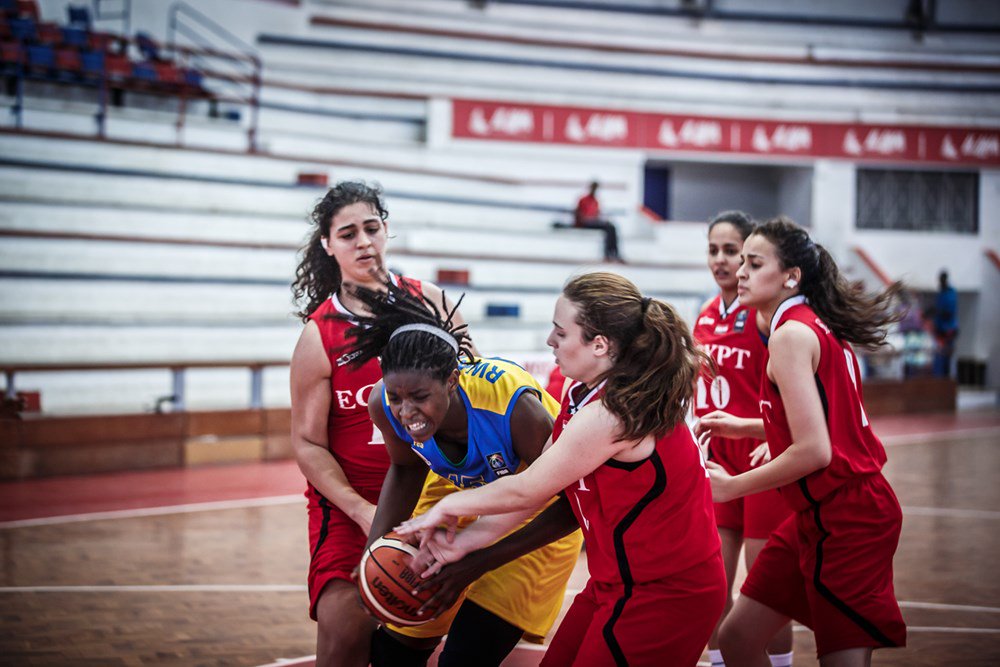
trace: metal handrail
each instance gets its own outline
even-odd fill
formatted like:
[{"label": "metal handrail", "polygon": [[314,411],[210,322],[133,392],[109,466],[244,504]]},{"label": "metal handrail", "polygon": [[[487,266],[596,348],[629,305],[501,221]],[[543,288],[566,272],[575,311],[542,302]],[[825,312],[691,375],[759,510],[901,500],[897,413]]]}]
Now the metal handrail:
[{"label": "metal handrail", "polygon": [[12,401],[17,399],[17,390],[15,380],[16,374],[20,372],[62,372],[116,370],[169,369],[172,376],[172,396],[166,397],[171,402],[175,411],[183,411],[185,407],[185,375],[187,369],[220,368],[247,368],[251,374],[251,382],[249,403],[251,409],[259,409],[263,407],[263,368],[286,366],[290,364],[289,360],[264,359],[260,360],[205,361],[110,362],[64,363],[43,362],[27,363],[0,363],[0,369],[6,377],[6,385],[5,398]]},{"label": "metal handrail", "polygon": [[[192,52],[178,43],[178,36],[185,37],[198,47],[194,61],[203,62],[203,57],[219,58],[237,70],[235,76],[217,76],[218,80],[237,85],[240,81],[249,79],[250,90],[246,100],[250,110],[248,134],[248,152],[257,152],[257,132],[259,121],[259,105],[262,76],[262,63],[257,49],[243,40],[209,17],[182,0],[175,0],[168,10],[167,48],[176,53],[185,51]],[[220,40],[241,55],[242,59],[235,58],[214,46]],[[244,60],[250,66],[245,68],[238,67]],[[182,110],[185,103],[182,98]]]}]

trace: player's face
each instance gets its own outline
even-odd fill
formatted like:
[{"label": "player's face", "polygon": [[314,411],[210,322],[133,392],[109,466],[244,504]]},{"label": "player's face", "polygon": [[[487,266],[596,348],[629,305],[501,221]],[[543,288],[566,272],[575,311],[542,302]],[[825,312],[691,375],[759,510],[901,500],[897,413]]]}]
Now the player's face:
[{"label": "player's face", "polygon": [[711,228],[708,237],[708,250],[707,263],[718,286],[724,291],[736,290],[737,284],[736,274],[740,266],[743,246],[743,240],[740,233],[734,225],[727,223],[718,223]]},{"label": "player's face", "polygon": [[343,279],[348,282],[361,283],[368,282],[375,278],[380,278],[384,265],[384,255],[387,239],[387,227],[371,204],[364,202],[359,202],[342,208],[332,217],[329,236],[326,240],[327,254],[335,259],[340,267]]},{"label": "player's face", "polygon": [[578,309],[576,305],[564,296],[560,296],[556,303],[553,320],[553,328],[545,342],[552,348],[556,363],[560,368],[564,376],[589,384],[606,371],[607,357],[599,355],[596,350],[595,339],[590,341],[584,339],[583,330],[577,322]]},{"label": "player's face", "polygon": [[458,379],[457,369],[446,381],[442,382],[422,371],[398,371],[387,373],[383,378],[388,404],[393,415],[403,426],[414,441],[424,442],[435,434],[446,418]]},{"label": "player's face", "polygon": [[753,234],[745,242],[742,254],[744,261],[737,273],[738,281],[737,292],[741,305],[763,309],[774,306],[788,296],[788,290],[783,290],[782,284],[788,277],[788,272],[782,268],[774,245],[762,235]]}]

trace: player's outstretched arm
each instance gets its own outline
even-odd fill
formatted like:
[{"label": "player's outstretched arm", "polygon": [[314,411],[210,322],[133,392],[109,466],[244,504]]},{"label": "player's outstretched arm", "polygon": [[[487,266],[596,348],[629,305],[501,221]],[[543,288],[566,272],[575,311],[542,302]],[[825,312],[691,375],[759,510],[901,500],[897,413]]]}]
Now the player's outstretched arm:
[{"label": "player's outstretched arm", "polygon": [[484,486],[452,494],[443,499],[425,514],[406,522],[396,529],[403,534],[418,534],[443,526],[453,534],[459,517],[493,515],[538,508],[569,485],[573,484],[621,452],[636,447],[639,443],[616,439],[621,427],[619,420],[599,404],[585,406],[568,424],[557,442],[549,447],[525,470],[517,474],[497,480]]},{"label": "player's outstretched arm", "polygon": [[449,541],[445,531],[441,530],[430,533],[412,567],[426,579],[416,590],[437,588],[436,594],[425,603],[423,610],[432,614],[449,608],[468,585],[490,571],[567,535],[579,527],[565,495],[560,497],[525,526],[499,541],[494,541],[523,520],[526,514],[522,512],[481,518],[460,532],[453,541]]},{"label": "player's outstretched arm", "polygon": [[828,465],[833,454],[821,399],[815,382],[814,375],[820,356],[819,341],[810,328],[793,321],[784,325],[770,338],[769,345],[771,352],[768,374],[778,387],[782,397],[793,441],[789,447],[767,464],[736,476],[731,476],[720,466],[710,461],[707,464],[715,502],[723,502],[788,484]]}]

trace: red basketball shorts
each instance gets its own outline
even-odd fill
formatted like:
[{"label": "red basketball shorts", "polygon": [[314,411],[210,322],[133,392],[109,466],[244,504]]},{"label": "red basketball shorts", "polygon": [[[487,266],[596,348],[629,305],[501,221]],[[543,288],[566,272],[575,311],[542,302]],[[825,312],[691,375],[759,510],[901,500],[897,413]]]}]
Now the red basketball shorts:
[{"label": "red basketball shorts", "polygon": [[[744,538],[757,539],[767,539],[770,535],[792,512],[787,503],[782,499],[778,490],[774,489],[723,503],[714,503],[716,521],[719,528],[726,528],[741,533]],[[711,459],[718,463],[730,474],[735,476],[750,470],[750,453],[762,442],[755,439],[731,439],[713,438],[711,442]]]},{"label": "red basketball shorts", "polygon": [[316,606],[321,595],[328,582],[339,579],[351,582],[350,576],[355,567],[359,565],[367,539],[359,526],[338,508],[323,497],[318,506],[309,506],[309,539],[311,555],[308,576],[308,589],[310,601],[309,613],[312,619],[316,621]]},{"label": "red basketball shorts", "polygon": [[902,513],[892,489],[880,473],[848,482],[809,509],[796,513],[775,531],[753,565],[740,593],[814,629],[818,656],[850,648],[905,646],[906,628],[894,594],[892,562],[901,530]]},{"label": "red basketball shorts", "polygon": [[540,664],[544,667],[594,667],[621,664],[661,667],[666,664],[679,667],[695,666],[723,610],[727,591],[721,554],[717,553],[711,559],[665,579],[633,585],[629,592],[622,583],[611,584],[589,581],[583,591],[577,595],[557,631]]}]

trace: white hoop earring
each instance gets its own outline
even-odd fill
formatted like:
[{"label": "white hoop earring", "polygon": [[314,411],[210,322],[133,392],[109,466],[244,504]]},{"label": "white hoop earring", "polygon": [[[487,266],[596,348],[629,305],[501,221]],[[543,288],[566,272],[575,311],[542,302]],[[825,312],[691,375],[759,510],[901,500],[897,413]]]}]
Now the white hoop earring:
[{"label": "white hoop earring", "polygon": [[789,289],[792,289],[796,287],[798,283],[798,281],[793,278],[789,278],[789,279],[785,281],[784,286],[785,287]]}]

